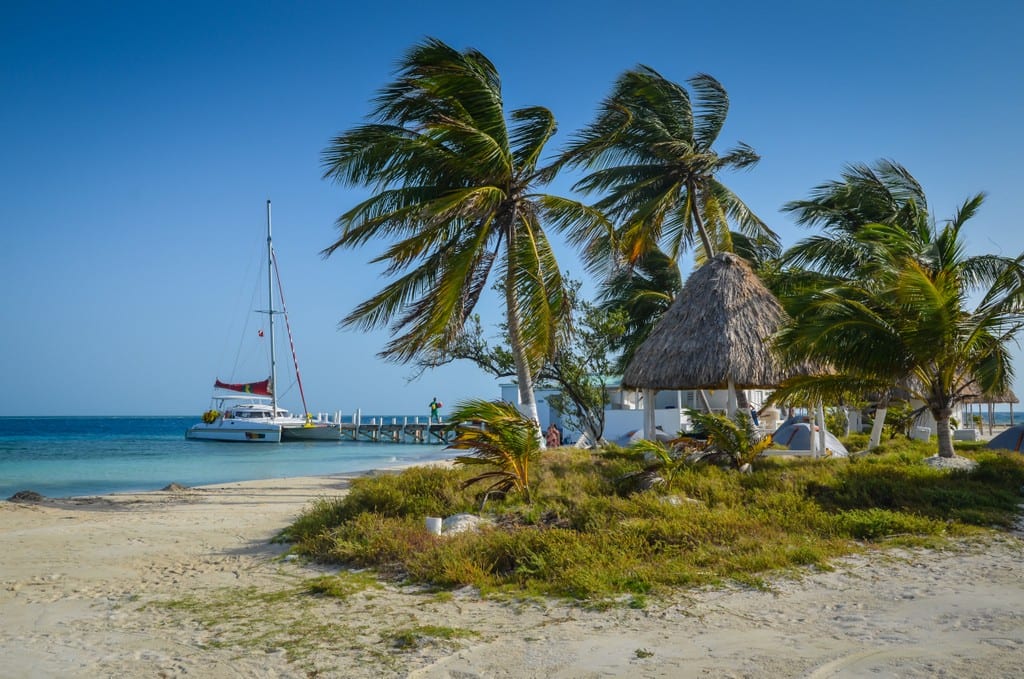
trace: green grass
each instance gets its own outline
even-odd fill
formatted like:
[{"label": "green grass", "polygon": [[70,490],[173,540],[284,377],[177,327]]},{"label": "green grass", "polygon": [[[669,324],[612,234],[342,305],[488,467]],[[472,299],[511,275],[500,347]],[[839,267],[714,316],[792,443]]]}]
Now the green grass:
[{"label": "green grass", "polygon": [[1024,482],[1024,456],[975,450],[967,454],[980,464],[973,473],[940,471],[919,463],[934,452],[930,444],[898,439],[885,443],[878,452],[844,460],[760,460],[752,475],[706,466],[687,466],[675,471],[669,487],[628,495],[618,480],[649,465],[642,456],[620,448],[601,453],[564,449],[546,452],[535,469],[531,504],[516,496],[489,499],[486,507],[495,527],[472,533],[437,538],[423,528],[424,517],[477,511],[480,498],[461,484],[476,470],[417,468],[398,474],[356,480],[348,497],[315,502],[285,533],[297,552],[319,561],[371,568],[380,575],[444,589],[472,586],[489,595],[554,596],[586,601],[593,606],[609,600],[643,608],[649,597],[672,588],[734,581],[762,587],[766,574],[811,566],[827,568],[830,560],[868,545],[939,545],[948,539],[1012,525]]},{"label": "green grass", "polygon": [[356,593],[365,591],[369,589],[378,589],[382,587],[378,580],[368,573],[364,572],[357,573],[347,572],[342,572],[332,576],[322,576],[308,580],[303,583],[305,592],[310,594],[345,599]]},{"label": "green grass", "polygon": [[414,627],[398,630],[390,634],[390,642],[396,648],[402,650],[414,650],[430,644],[446,641],[479,636],[475,631],[458,628],[453,628],[444,626],[426,625],[420,625]]},{"label": "green grass", "polygon": [[240,588],[225,588],[200,595],[193,595],[149,605],[190,618],[210,634],[205,644],[212,648],[236,648],[252,650],[274,648],[282,649],[290,661],[295,662],[303,659],[314,649],[335,639],[350,636],[351,632],[347,625],[330,621],[323,621],[304,615],[309,609],[309,602],[301,597],[305,587],[291,587],[268,591],[252,587]]}]

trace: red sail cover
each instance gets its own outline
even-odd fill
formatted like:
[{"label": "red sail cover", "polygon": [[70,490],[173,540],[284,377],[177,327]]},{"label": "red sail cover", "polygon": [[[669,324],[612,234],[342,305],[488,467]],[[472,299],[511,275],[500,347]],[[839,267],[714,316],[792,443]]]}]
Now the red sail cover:
[{"label": "red sail cover", "polygon": [[218,378],[215,382],[215,388],[223,389],[257,395],[272,396],[272,387],[270,378],[259,382],[239,384],[231,384],[223,383]]}]

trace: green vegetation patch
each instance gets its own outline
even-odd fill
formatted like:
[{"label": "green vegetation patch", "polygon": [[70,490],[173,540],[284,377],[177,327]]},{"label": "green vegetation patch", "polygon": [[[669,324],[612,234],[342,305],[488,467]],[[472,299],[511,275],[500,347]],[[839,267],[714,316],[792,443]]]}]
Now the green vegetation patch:
[{"label": "green vegetation patch", "polygon": [[372,589],[379,589],[383,587],[376,577],[369,573],[343,571],[335,575],[326,575],[308,580],[303,583],[304,590],[310,594],[345,599],[356,593]]},{"label": "green vegetation patch", "polygon": [[423,517],[479,511],[483,499],[465,484],[471,470],[425,468],[355,481],[349,497],[314,503],[288,532],[296,551],[320,561],[375,569],[381,575],[441,588],[475,587],[485,594],[564,597],[598,605],[608,600],[643,607],[649,596],[671,588],[734,581],[762,587],[766,574],[810,566],[825,568],[834,557],[862,548],[865,543],[937,545],[950,537],[1013,524],[1024,479],[1024,456],[986,452],[973,455],[979,467],[970,473],[935,470],[920,463],[933,449],[925,443],[894,440],[875,453],[844,460],[758,460],[752,475],[707,465],[677,465],[670,479],[645,492],[631,492],[622,479],[651,469],[651,458],[629,450],[611,449],[603,453],[566,449],[546,452],[535,467],[530,502],[521,494],[489,496],[484,507],[493,524],[479,531],[440,537],[426,532]]},{"label": "green vegetation patch", "polygon": [[479,636],[477,632],[465,629],[431,625],[421,625],[396,631],[387,636],[394,647],[403,650],[413,650],[442,641],[448,641]]},{"label": "green vegetation patch", "polygon": [[314,651],[354,635],[351,627],[335,620],[322,618],[311,613],[311,599],[302,595],[308,588],[301,586],[268,591],[253,587],[235,588],[224,588],[151,605],[185,616],[209,632],[206,643],[209,647],[257,650],[265,652],[272,649],[282,650],[291,662],[304,660]]}]

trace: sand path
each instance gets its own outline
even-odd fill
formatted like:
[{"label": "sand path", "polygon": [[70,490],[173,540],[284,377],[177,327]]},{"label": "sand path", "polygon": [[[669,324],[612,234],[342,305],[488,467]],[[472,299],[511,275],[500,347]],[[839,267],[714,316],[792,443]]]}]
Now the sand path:
[{"label": "sand path", "polygon": [[[1010,534],[944,551],[891,551],[859,555],[837,564],[834,571],[775,581],[770,592],[731,588],[680,593],[670,601],[654,601],[646,608],[591,611],[558,604],[479,601],[471,591],[440,595],[408,588],[363,588],[344,600],[300,594],[301,584],[328,571],[281,559],[285,548],[270,541],[312,498],[344,493],[345,476],[249,482],[178,492],[161,492],[31,505],[0,503],[0,677],[455,677],[848,677],[1016,677],[1024,675],[1024,542]],[[430,625],[457,631],[452,640],[420,633]]]}]

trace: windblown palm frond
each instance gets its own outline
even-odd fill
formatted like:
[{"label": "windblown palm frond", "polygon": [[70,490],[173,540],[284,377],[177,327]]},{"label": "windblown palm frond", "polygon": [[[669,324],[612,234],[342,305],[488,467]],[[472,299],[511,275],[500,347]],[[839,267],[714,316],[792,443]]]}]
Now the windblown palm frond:
[{"label": "windblown palm frond", "polygon": [[[557,129],[551,111],[538,105],[511,111],[506,119],[499,74],[493,63],[477,50],[459,51],[433,38],[408,50],[391,83],[382,88],[374,102],[369,122],[337,135],[323,153],[324,177],[342,184],[370,188],[373,194],[338,217],[339,238],[322,251],[324,255],[373,244],[383,248],[371,261],[382,264],[389,281],[381,291],[354,307],[341,324],[366,329],[388,327],[392,338],[380,355],[401,362],[443,353],[464,331],[464,326],[486,286],[499,274],[505,292],[507,325],[524,406],[533,405],[532,377],[543,358],[553,355],[571,318],[564,282],[540,219],[556,209],[537,189],[553,178],[559,166],[539,167],[544,148]],[[563,202],[555,228],[570,230],[579,223],[587,233],[598,232],[595,214]]]},{"label": "windblown palm frond", "polygon": [[595,205],[618,225],[617,240],[627,261],[631,262],[657,246],[676,259],[698,241],[704,258],[712,257],[718,248],[730,248],[728,219],[734,221],[740,231],[752,237],[775,237],[774,233],[716,177],[723,171],[751,168],[760,159],[751,147],[741,143],[721,156],[713,150],[729,110],[729,98],[722,84],[709,75],[699,74],[688,81],[694,95],[692,99],[686,88],[669,80],[650,67],[639,66],[621,75],[600,107],[596,119],[573,139],[561,162],[591,170],[575,187],[582,192],[603,194]]},{"label": "windblown palm frond", "polygon": [[663,315],[683,287],[682,278],[675,260],[659,250],[653,249],[640,256],[632,266],[621,266],[604,281],[599,290],[599,306],[606,311],[622,310],[626,316],[625,332],[611,345],[621,353],[617,363],[619,372],[623,371],[632,359],[636,350],[648,336],[657,319]]},{"label": "windblown palm frond", "polygon": [[529,498],[530,470],[541,454],[541,450],[537,433],[539,428],[537,424],[521,414],[513,404],[498,401],[468,400],[457,405],[449,418],[462,424],[456,425],[456,438],[449,448],[472,451],[471,455],[460,456],[455,459],[455,464],[491,466],[495,468],[465,481],[466,486],[486,481],[492,482],[484,493],[497,492],[507,493],[511,491],[522,492]]},{"label": "windblown palm frond", "polygon": [[[1007,346],[1024,324],[1024,255],[1013,258],[991,255],[967,256],[962,233],[969,219],[976,215],[984,197],[981,193],[965,201],[954,218],[938,228],[928,213],[921,185],[901,166],[885,160],[872,169],[860,165],[848,170],[843,181],[821,185],[809,201],[789,205],[805,223],[823,225],[828,233],[837,237],[832,248],[825,237],[810,239],[788,253],[786,259],[830,275],[805,277],[803,287],[783,300],[791,321],[776,337],[775,346],[788,361],[812,359],[834,368],[835,374],[816,383],[806,378],[792,379],[775,394],[776,399],[789,395],[820,396],[858,390],[863,394],[899,386],[925,405],[937,422],[940,455],[954,455],[947,424],[952,408],[973,393],[1004,392],[1013,373]],[[980,295],[981,301],[972,309],[970,300]]]}]

